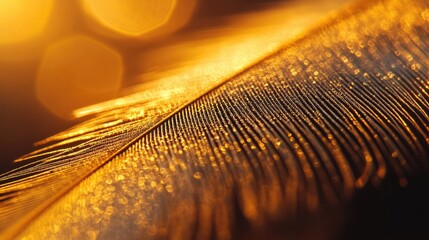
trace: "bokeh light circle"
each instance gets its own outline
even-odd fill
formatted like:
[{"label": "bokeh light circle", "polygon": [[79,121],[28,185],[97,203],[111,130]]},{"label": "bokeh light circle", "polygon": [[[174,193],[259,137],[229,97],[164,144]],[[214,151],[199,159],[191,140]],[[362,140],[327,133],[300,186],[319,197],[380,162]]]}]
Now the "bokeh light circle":
[{"label": "bokeh light circle", "polygon": [[48,48],[41,63],[36,82],[36,93],[37,97],[42,104],[53,113],[60,117],[67,118],[71,117],[71,112],[77,108],[100,102],[115,97],[120,88],[123,72],[123,68],[121,56],[113,49],[106,45],[88,37],[78,35],[66,39],[52,45]]}]

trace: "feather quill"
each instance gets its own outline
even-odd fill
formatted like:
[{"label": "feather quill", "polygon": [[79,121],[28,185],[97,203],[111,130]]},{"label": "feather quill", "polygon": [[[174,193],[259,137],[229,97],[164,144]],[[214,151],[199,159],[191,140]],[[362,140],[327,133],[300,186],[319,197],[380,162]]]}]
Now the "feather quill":
[{"label": "feather quill", "polygon": [[[427,169],[429,153],[429,87],[428,28],[429,12],[427,3],[387,0],[361,6],[329,23],[226,81],[200,81],[192,79],[167,91],[143,91],[110,103],[85,110],[98,115],[93,119],[53,138],[59,142],[22,158],[31,163],[0,176],[0,226],[28,239],[51,238],[119,238],[123,237],[151,239],[169,238],[184,239],[194,238],[205,239],[213,237],[227,239],[240,236],[240,220],[256,231],[282,219],[291,224],[300,214],[313,219],[326,206],[333,206],[350,198],[356,188],[379,182],[388,174],[395,175],[403,185],[408,175],[420,169]],[[47,197],[56,201],[44,201]]]}]

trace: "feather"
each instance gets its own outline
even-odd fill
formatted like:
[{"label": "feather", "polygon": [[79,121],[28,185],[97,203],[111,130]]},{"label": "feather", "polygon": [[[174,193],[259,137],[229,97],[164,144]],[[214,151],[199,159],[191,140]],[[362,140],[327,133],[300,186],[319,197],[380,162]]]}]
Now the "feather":
[{"label": "feather", "polygon": [[[260,231],[281,222],[289,235],[294,235],[296,220],[302,218],[308,223],[327,216],[323,211],[350,199],[356,189],[381,182],[388,174],[395,176],[401,185],[405,185],[409,175],[428,167],[429,145],[428,43],[428,3],[387,0],[360,6],[298,40],[246,70],[224,81],[203,81],[192,79],[184,83],[160,82],[163,92],[155,87],[106,104],[88,108],[83,112],[98,114],[92,120],[47,140],[59,141],[20,159],[31,163],[0,176],[0,223],[2,229],[9,228],[6,237],[17,236],[28,239],[63,238],[135,238],[152,239],[169,238],[228,239],[242,236],[244,230]],[[327,226],[316,233],[318,238],[329,237],[330,231]]]},{"label": "feather", "polygon": [[[198,44],[200,49],[219,49],[206,58],[199,56],[191,62],[193,69],[176,67],[168,72],[172,75],[152,73],[139,76],[140,79],[150,78],[158,80],[140,85],[128,91],[135,94],[126,97],[81,109],[75,112],[76,117],[98,114],[96,118],[37,143],[37,145],[51,144],[16,160],[20,164],[30,163],[0,176],[0,182],[5,183],[3,189],[0,193],[8,201],[13,199],[15,209],[10,208],[6,211],[0,211],[0,230],[7,229],[6,235],[13,235],[14,229],[19,229],[29,221],[65,191],[71,188],[82,179],[107,161],[137,136],[147,131],[183,105],[209,90],[245,67],[279,46],[282,42],[292,38],[300,33],[300,29],[311,23],[311,19],[315,20],[332,6],[327,6],[323,3],[318,5],[318,9],[314,10],[315,6],[307,7],[294,7],[287,5],[278,10],[260,13],[266,20],[256,23],[239,23],[240,29],[233,31],[229,29],[229,38],[211,40],[207,46],[207,41],[200,43],[192,41],[192,45]],[[191,55],[182,49],[188,47],[179,46],[169,51],[186,55]],[[263,46],[264,52],[249,52],[249,45],[252,49],[258,46]],[[292,12],[301,16],[283,19],[284,14],[292,15]],[[234,57],[229,57],[229,52],[234,52]],[[272,20],[274,24],[267,23]],[[260,26],[266,26],[262,30]],[[16,179],[20,181],[10,182]]]}]

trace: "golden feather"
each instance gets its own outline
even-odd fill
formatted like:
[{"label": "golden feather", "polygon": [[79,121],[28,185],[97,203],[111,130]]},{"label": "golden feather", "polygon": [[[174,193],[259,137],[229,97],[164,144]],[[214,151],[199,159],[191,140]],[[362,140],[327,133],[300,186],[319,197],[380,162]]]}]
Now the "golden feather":
[{"label": "golden feather", "polygon": [[[335,220],[335,214],[325,215],[327,211],[350,199],[355,189],[378,183],[388,175],[396,176],[401,185],[405,185],[407,176],[428,167],[429,149],[429,80],[428,36],[429,6],[424,2],[388,0],[361,5],[339,16],[333,21],[315,30],[233,77],[208,80],[195,79],[159,80],[154,87],[111,102],[81,110],[97,116],[87,122],[47,140],[58,142],[21,158],[30,163],[0,176],[0,226],[9,238],[15,236],[28,239],[62,238],[85,239],[89,238],[198,239],[218,238],[223,239],[255,237],[282,222],[288,235],[295,236],[297,219],[305,218],[305,225],[327,216]],[[302,230],[304,237],[323,239],[330,237],[336,227],[317,229],[317,236]]]}]

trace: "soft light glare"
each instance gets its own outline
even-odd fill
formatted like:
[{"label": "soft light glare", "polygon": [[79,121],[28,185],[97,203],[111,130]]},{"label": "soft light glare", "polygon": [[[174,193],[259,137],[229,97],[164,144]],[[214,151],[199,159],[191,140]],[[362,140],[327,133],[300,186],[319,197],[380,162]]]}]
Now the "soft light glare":
[{"label": "soft light glare", "polygon": [[37,96],[44,106],[58,116],[67,118],[71,116],[71,112],[76,108],[108,99],[114,97],[120,87],[123,69],[121,57],[116,51],[105,45],[90,38],[81,36],[74,36],[53,45],[48,48],[41,65],[39,71],[36,84],[36,90]]},{"label": "soft light glare", "polygon": [[23,41],[33,37],[42,32],[49,18],[53,5],[53,0],[0,0],[0,45],[14,43]]},{"label": "soft light glare", "polygon": [[157,0],[153,1],[143,0],[82,0],[83,5],[88,14],[94,18],[104,26],[116,32],[126,35],[133,36],[137,36],[154,29],[162,25],[167,21],[168,21],[176,5],[176,0]]},{"label": "soft light glare", "polygon": [[[223,28],[214,28],[210,31],[206,29],[189,37],[176,44],[163,47],[150,49],[142,53],[136,64],[143,72],[136,79],[140,82],[145,82],[155,79],[160,79],[158,86],[177,86],[184,89],[194,88],[195,85],[212,87],[218,84],[223,80],[233,76],[247,67],[279,49],[286,42],[295,39],[303,34],[306,30],[319,21],[330,11],[335,9],[338,5],[322,1],[317,4],[307,1],[297,5],[288,4],[278,5],[274,8],[263,11],[237,16],[229,20],[229,25]],[[196,82],[188,81],[195,78]],[[184,82],[190,83],[188,87]]]}]

